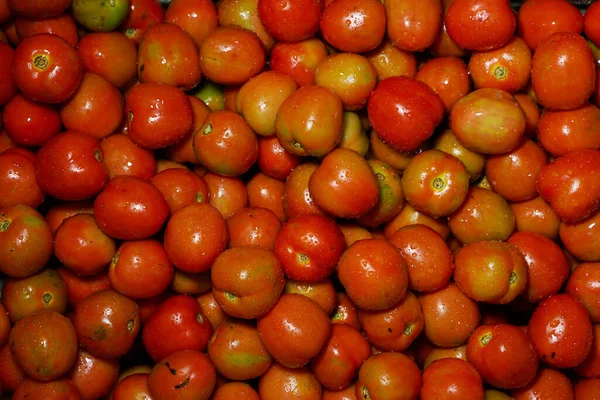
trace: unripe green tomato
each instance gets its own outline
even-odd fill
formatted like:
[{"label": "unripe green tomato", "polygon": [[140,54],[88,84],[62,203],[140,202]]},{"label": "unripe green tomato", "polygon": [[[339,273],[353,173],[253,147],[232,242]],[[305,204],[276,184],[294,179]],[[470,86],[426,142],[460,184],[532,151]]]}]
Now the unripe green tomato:
[{"label": "unripe green tomato", "polygon": [[93,31],[98,31],[102,32],[111,31],[121,24],[126,17],[129,11],[129,0],[73,0],[72,5],[72,13],[75,20],[85,27]]}]

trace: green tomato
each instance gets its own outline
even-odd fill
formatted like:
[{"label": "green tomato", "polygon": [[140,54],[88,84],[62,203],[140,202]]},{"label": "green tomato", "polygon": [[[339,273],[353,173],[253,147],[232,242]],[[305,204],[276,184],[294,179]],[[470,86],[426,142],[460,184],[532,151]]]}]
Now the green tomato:
[{"label": "green tomato", "polygon": [[90,30],[104,32],[113,30],[120,25],[127,16],[129,11],[129,0],[73,0],[72,5],[72,13],[77,22]]}]

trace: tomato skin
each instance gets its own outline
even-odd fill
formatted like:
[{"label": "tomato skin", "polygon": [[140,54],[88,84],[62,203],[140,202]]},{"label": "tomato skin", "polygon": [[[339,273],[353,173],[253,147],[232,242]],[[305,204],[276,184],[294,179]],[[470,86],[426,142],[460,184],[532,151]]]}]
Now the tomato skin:
[{"label": "tomato skin", "polygon": [[596,70],[591,50],[585,39],[576,33],[568,32],[558,32],[544,39],[537,48],[533,56],[531,78],[532,86],[537,102],[549,110],[568,110],[578,108],[585,104],[589,98],[594,93],[596,82]]},{"label": "tomato skin", "polygon": [[247,0],[243,1],[235,0],[225,0],[218,3],[217,7],[218,17],[218,21],[215,21],[215,26],[217,23],[223,26],[237,26],[241,28],[247,29],[255,33],[262,43],[267,53],[270,53],[276,43],[272,36],[270,35],[262,23],[258,14],[258,0]]},{"label": "tomato skin", "polygon": [[511,8],[508,0],[455,0],[449,7],[445,19],[445,24],[449,37],[461,48],[474,51],[487,51],[501,47],[509,41],[515,32],[516,24],[516,17]]},{"label": "tomato skin", "polygon": [[302,157],[287,152],[281,144],[276,136],[272,136],[268,137],[259,138],[259,148],[258,165],[261,171],[266,175],[276,179],[285,180],[300,163]]},{"label": "tomato skin", "polygon": [[45,198],[45,194],[37,182],[35,175],[35,162],[36,156],[30,151],[20,148],[13,148],[0,153],[0,186],[7,188],[5,193],[0,200],[0,208],[3,208],[19,204],[27,205],[35,209],[42,204]]},{"label": "tomato skin", "polygon": [[115,133],[103,139],[100,144],[104,157],[104,163],[108,170],[110,179],[120,175],[131,175],[142,179],[148,182],[155,174],[157,169],[155,156],[152,151],[140,147],[135,144],[127,134]]},{"label": "tomato skin", "polygon": [[416,75],[415,79],[424,83],[431,87],[440,97],[444,103],[447,112],[449,112],[454,104],[469,93],[471,89],[471,82],[469,78],[469,71],[464,61],[457,57],[439,57],[427,61],[419,70]]},{"label": "tomato skin", "polygon": [[314,85],[314,78],[317,65],[328,56],[328,52],[324,43],[317,38],[313,37],[299,42],[293,43],[279,42],[275,44],[271,53],[269,63],[272,70],[288,74],[294,78],[299,87],[309,86]]},{"label": "tomato skin", "polygon": [[125,100],[125,111],[128,117],[128,133],[132,140],[141,147],[155,149],[166,147],[175,143],[185,137],[192,127],[193,121],[193,111],[189,100],[183,91],[173,86],[152,82],[137,85],[127,93]]},{"label": "tomato skin", "polygon": [[368,102],[368,115],[373,128],[385,143],[400,151],[410,151],[415,150],[427,139],[431,136],[435,128],[441,121],[444,115],[445,109],[443,101],[430,87],[423,83],[407,77],[391,77],[382,80],[371,93]]},{"label": "tomato skin", "polygon": [[48,103],[60,103],[68,99],[75,91],[79,85],[82,77],[83,67],[77,55],[76,50],[60,37],[46,33],[42,33],[23,40],[15,50],[12,66],[12,73],[15,84],[23,94],[33,100]]},{"label": "tomato skin", "polygon": [[147,238],[157,233],[169,216],[169,207],[161,192],[149,183],[139,178],[131,176],[117,176],[109,181],[106,187],[96,198],[94,202],[94,214],[98,225],[103,232],[116,239],[127,240],[134,240]]},{"label": "tomato skin", "polygon": [[27,17],[36,18],[51,17],[62,13],[70,6],[71,2],[70,0],[60,0],[48,2],[43,0],[28,0],[24,1],[14,0],[7,0],[6,2],[12,11],[16,13]]},{"label": "tomato skin", "polygon": [[482,325],[474,331],[468,342],[466,351],[467,359],[480,373],[485,382],[498,388],[507,389],[515,389],[523,387],[530,383],[536,376],[538,369],[538,357],[534,346],[525,332],[520,327],[506,324],[498,324],[494,325]]},{"label": "tomato skin", "polygon": [[379,354],[372,356],[363,363],[359,370],[359,375],[356,384],[356,398],[359,400],[366,400],[370,399],[377,400],[381,399],[394,400],[417,400],[422,384],[422,378],[421,373],[417,365],[407,356],[401,353],[384,352]]},{"label": "tomato skin", "polygon": [[533,398],[543,399],[548,398],[555,398],[563,400],[575,400],[572,385],[570,381],[565,375],[565,374],[555,369],[547,368],[541,368],[533,381],[523,388],[515,390],[511,394],[515,400],[529,400]]},{"label": "tomato skin", "polygon": [[600,211],[596,211],[592,216],[578,223],[569,223],[563,222],[560,224],[559,235],[562,242],[568,251],[582,261],[600,261],[600,253],[598,243],[598,231],[600,227],[598,223],[600,219]]},{"label": "tomato skin", "polygon": [[442,0],[408,1],[391,0],[385,2],[385,7],[387,19],[387,35],[390,39],[393,45],[402,50],[415,52],[424,50],[433,44],[442,26]]},{"label": "tomato skin", "polygon": [[106,360],[92,355],[88,352],[80,348],[78,354],[77,360],[68,374],[68,376],[78,389],[81,394],[82,400],[91,400],[100,398],[107,395],[115,384],[119,373],[119,364],[117,360]]},{"label": "tomato skin", "polygon": [[599,288],[596,283],[600,280],[600,263],[596,262],[589,262],[587,263],[581,263],[571,274],[568,279],[564,292],[573,296],[579,300],[586,308],[593,323],[600,323],[600,301]]},{"label": "tomato skin", "polygon": [[15,28],[18,35],[21,40],[39,33],[47,33],[56,35],[64,39],[67,43],[76,48],[79,40],[77,28],[75,21],[70,13],[65,13],[53,17],[40,19],[34,19],[22,17],[17,17],[15,21]]},{"label": "tomato skin", "polygon": [[100,192],[108,181],[108,171],[102,161],[103,156],[99,141],[91,136],[77,131],[67,131],[49,139],[37,153],[36,164],[36,176],[39,184],[46,193],[61,200],[80,200],[89,198]]},{"label": "tomato skin", "polygon": [[586,37],[597,46],[600,44],[600,26],[598,23],[598,19],[600,16],[600,6],[591,4],[587,9],[584,15],[584,22],[583,29]]},{"label": "tomato skin", "polygon": [[148,372],[138,372],[124,377],[117,382],[111,394],[112,396],[109,400],[125,400],[135,398],[134,396],[151,398],[147,383],[149,374]]},{"label": "tomato skin", "polygon": [[578,35],[582,32],[584,19],[577,7],[565,0],[527,0],[519,9],[518,16],[517,35],[521,37],[532,50],[536,50],[539,44],[546,38],[555,33],[562,32],[572,32]]},{"label": "tomato skin", "polygon": [[229,240],[228,247],[258,246],[269,250],[273,250],[276,237],[281,227],[281,221],[272,211],[265,208],[257,207],[248,207],[238,211],[226,220],[229,236]]},{"label": "tomato skin", "polygon": [[216,29],[219,23],[216,6],[212,1],[204,0],[174,0],[169,5],[165,13],[165,22],[174,24],[179,26],[190,35],[198,48],[200,48],[203,41],[210,33]]},{"label": "tomato skin", "polygon": [[[0,304],[0,350],[7,344],[11,328],[11,323],[8,312],[3,304]],[[1,384],[1,377],[0,382]]]},{"label": "tomato skin", "polygon": [[165,21],[165,12],[159,0],[130,0],[129,11],[121,26],[123,32],[133,43],[138,44],[146,31],[152,26]]},{"label": "tomato skin", "polygon": [[[562,221],[569,222],[578,222],[591,215],[600,208],[600,177],[591,171],[597,171],[600,166],[600,150],[585,150],[575,151],[560,157],[545,166],[538,175],[537,184],[538,193],[550,204]],[[575,187],[574,182],[579,182]]]},{"label": "tomato skin", "polygon": [[515,216],[516,222],[516,232],[529,231],[539,233],[551,239],[557,239],[560,225],[560,220],[549,204],[545,202],[542,198],[538,196],[533,199],[517,203],[511,203],[511,208]]},{"label": "tomato skin", "polygon": [[22,369],[33,379],[43,382],[51,381],[66,373],[76,361],[77,353],[77,336],[73,324],[65,317],[53,310],[48,310],[39,311],[24,318],[15,324],[9,337],[9,344],[15,358]]},{"label": "tomato skin", "polygon": [[484,396],[483,383],[481,377],[475,368],[470,363],[461,359],[447,358],[432,362],[429,366],[424,369],[423,376],[423,384],[420,396],[420,400],[440,400],[463,399],[483,400]]},{"label": "tomato skin", "polygon": [[322,400],[323,390],[322,386],[308,367],[294,368],[288,368],[276,362],[274,362],[269,370],[260,378],[258,388],[259,394],[261,400],[280,400],[290,396],[298,397],[307,400]]},{"label": "tomato skin", "polygon": [[12,76],[12,61],[14,57],[14,49],[8,44],[1,42],[0,43],[0,105],[3,105],[8,102],[11,98],[17,94],[18,90]]},{"label": "tomato skin", "polygon": [[439,135],[438,135],[433,144],[433,148],[450,154],[459,159],[464,164],[467,171],[470,175],[470,181],[473,182],[479,178],[485,166],[486,161],[483,154],[470,150],[461,143],[451,129],[447,129]]},{"label": "tomato skin", "polygon": [[172,354],[159,362],[153,368],[148,377],[148,388],[152,397],[157,400],[179,399],[184,400],[188,399],[192,400],[208,400],[215,386],[216,380],[216,371],[209,358],[204,354],[196,350],[184,350]]},{"label": "tomato skin", "polygon": [[31,398],[41,398],[49,400],[82,400],[83,398],[78,388],[71,380],[64,378],[60,378],[49,382],[40,382],[29,379],[24,380],[15,390],[12,398],[16,400],[25,400]]},{"label": "tomato skin", "polygon": [[295,217],[283,225],[276,238],[274,253],[281,262],[284,272],[288,278],[304,282],[318,282],[328,277],[334,270],[346,246],[342,232],[334,221],[325,217],[313,215]]},{"label": "tomato skin", "polygon": [[21,146],[42,146],[52,137],[61,132],[62,127],[62,123],[59,112],[54,106],[34,101],[20,94],[16,94],[12,99],[5,104],[2,111],[2,121],[4,125],[4,130],[6,134],[14,144]]},{"label": "tomato skin", "polygon": [[227,400],[231,399],[248,400],[260,400],[260,398],[257,391],[248,384],[247,383],[234,381],[235,382],[229,382],[218,388],[214,391],[213,395],[212,400]]},{"label": "tomato skin", "polygon": [[86,349],[93,355],[101,358],[114,359],[121,357],[131,349],[134,341],[140,329],[140,323],[138,305],[132,300],[111,289],[94,293],[81,300],[75,308],[74,323],[80,345]]},{"label": "tomato skin", "polygon": [[[325,40],[334,47],[344,52],[360,53],[374,49],[381,43],[385,35],[386,17],[385,7],[380,1],[370,0],[352,1],[354,0],[343,0],[335,2],[329,2],[326,6],[320,20],[320,30]],[[352,24],[347,22],[351,20],[355,21]],[[360,18],[353,19],[358,14]]]},{"label": "tomato skin", "polygon": [[209,321],[202,314],[201,307],[194,297],[183,295],[177,295],[167,299],[156,309],[144,326],[142,331],[144,347],[153,360],[157,362],[172,354],[182,350],[196,350],[201,351],[205,350],[213,331]]},{"label": "tomato skin", "polygon": [[319,30],[319,22],[324,9],[324,0],[294,0],[293,2],[281,3],[274,0],[258,0],[258,14],[262,23],[270,34],[278,41],[291,42],[299,42],[313,36]]},{"label": "tomato skin", "polygon": [[77,303],[89,295],[98,291],[107,290],[112,288],[107,272],[102,272],[93,276],[81,276],[63,266],[56,269],[63,279],[65,283],[67,291],[69,306],[74,309]]},{"label": "tomato skin", "polygon": [[195,173],[186,169],[169,169],[160,172],[152,178],[151,183],[160,190],[168,203],[172,214],[173,213],[184,206],[198,202],[209,202],[209,193],[208,186],[202,177]]}]

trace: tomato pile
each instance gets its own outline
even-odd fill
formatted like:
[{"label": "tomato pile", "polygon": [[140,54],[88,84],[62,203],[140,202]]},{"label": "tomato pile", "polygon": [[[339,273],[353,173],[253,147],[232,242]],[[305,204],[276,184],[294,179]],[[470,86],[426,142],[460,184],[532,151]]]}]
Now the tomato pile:
[{"label": "tomato pile", "polygon": [[405,400],[600,399],[600,2],[581,10],[565,0],[527,0],[516,10],[504,0],[0,0],[0,398],[47,400],[229,400]]}]

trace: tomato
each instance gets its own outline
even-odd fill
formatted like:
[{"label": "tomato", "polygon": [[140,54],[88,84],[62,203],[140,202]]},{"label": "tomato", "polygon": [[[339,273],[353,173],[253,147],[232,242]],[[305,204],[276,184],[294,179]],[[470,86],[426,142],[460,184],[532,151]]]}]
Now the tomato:
[{"label": "tomato", "polygon": [[574,386],[574,393],[575,399],[579,399],[594,398],[599,391],[600,393],[600,379],[585,379],[577,382]]},{"label": "tomato", "polygon": [[385,8],[387,19],[387,35],[394,46],[405,51],[422,51],[432,45],[436,39],[442,25],[442,0],[412,1],[407,1],[392,0],[385,2]]},{"label": "tomato", "polygon": [[61,266],[57,270],[63,279],[65,283],[67,291],[69,305],[73,309],[77,304],[77,303],[89,295],[96,292],[113,288],[112,287],[107,272],[102,272],[93,276],[81,276],[66,268]]},{"label": "tomato", "polygon": [[273,308],[258,319],[257,326],[261,341],[267,350],[277,362],[290,368],[298,368],[308,364],[310,360],[318,354],[326,343],[331,331],[331,327],[328,316],[319,304],[305,296],[298,294],[283,294]]},{"label": "tomato", "polygon": [[320,20],[320,30],[325,40],[332,46],[344,52],[355,53],[360,53],[374,49],[384,40],[386,21],[386,10],[381,2],[373,0],[342,0],[334,2],[330,2],[326,5]]},{"label": "tomato", "polygon": [[189,100],[183,91],[175,87],[165,84],[152,82],[137,85],[127,93],[125,100],[125,109],[128,120],[128,131],[131,138],[139,146],[151,149],[163,148],[173,144],[185,137],[192,127],[193,121],[193,111]]},{"label": "tomato", "polygon": [[282,146],[290,153],[302,156],[323,156],[331,152],[338,144],[341,138],[343,118],[343,106],[342,99],[331,90],[320,86],[306,86],[297,90],[285,99],[279,108],[275,122],[275,132]]},{"label": "tomato", "polygon": [[129,175],[137,177],[147,181],[151,179],[156,173],[156,161],[153,153],[149,150],[140,147],[132,141],[128,135],[119,133],[115,133],[103,139],[100,144],[104,157],[104,163],[108,170],[110,179],[120,175]]},{"label": "tomato", "polygon": [[89,200],[82,201],[74,201],[57,203],[52,205],[46,213],[46,219],[51,228],[54,233],[66,218],[79,213],[84,213],[93,214],[93,202]]},{"label": "tomato", "polygon": [[370,310],[383,310],[391,307],[403,299],[407,292],[408,282],[408,276],[406,264],[399,250],[387,241],[380,239],[365,239],[353,243],[343,254],[337,266],[338,276],[348,295],[359,308]]},{"label": "tomato", "polygon": [[121,26],[121,30],[130,40],[138,45],[146,30],[152,26],[165,21],[165,12],[159,0],[130,0],[129,11]]},{"label": "tomato", "polygon": [[0,350],[7,344],[11,328],[11,322],[7,311],[4,305],[0,302]]},{"label": "tomato", "polygon": [[361,120],[361,116],[355,112],[346,111],[343,116],[342,131],[342,136],[338,146],[350,149],[355,151],[364,157],[367,153],[369,149],[369,138]]},{"label": "tomato", "polygon": [[207,271],[217,257],[226,247],[228,240],[227,226],[222,216],[216,208],[206,203],[194,203],[180,209],[172,215],[166,226],[164,244],[168,257],[175,266],[185,272],[198,273]]},{"label": "tomato", "polygon": [[593,334],[591,321],[586,309],[576,298],[568,294],[557,294],[543,301],[538,305],[528,324],[528,333],[534,345],[541,360],[551,366],[558,368],[566,368],[575,367],[585,360],[591,349]]},{"label": "tomato", "polygon": [[442,151],[451,155],[461,160],[470,176],[470,181],[473,182],[479,178],[485,166],[486,162],[485,158],[482,154],[468,149],[459,141],[453,131],[448,128],[436,137],[433,143],[433,148]]},{"label": "tomato", "polygon": [[251,207],[259,207],[271,210],[283,222],[285,222],[286,218],[283,205],[283,195],[285,188],[285,183],[279,180],[270,177],[258,171],[253,177],[249,179],[246,186],[248,195],[249,205]]},{"label": "tomato", "polygon": [[575,373],[580,377],[592,378],[596,378],[600,377],[600,324],[594,324],[592,328],[593,332],[592,347],[588,355],[585,360],[574,369]]},{"label": "tomato", "polygon": [[401,353],[384,352],[377,355],[372,356],[363,363],[359,370],[359,375],[356,384],[356,396],[358,400],[366,400],[370,399],[375,400],[414,400],[418,398],[422,383],[422,378],[421,373],[417,365],[408,357]]},{"label": "tomato", "polygon": [[450,234],[447,222],[442,219],[436,219],[414,209],[408,202],[401,210],[399,214],[384,226],[384,237],[387,239],[391,238],[395,232],[405,226],[417,224],[425,225],[437,232],[443,239],[447,239]]},{"label": "tomato", "polygon": [[429,49],[432,54],[437,57],[445,57],[452,56],[461,57],[466,55],[467,51],[459,47],[450,37],[447,32],[445,20],[449,7],[453,2],[455,0],[442,0],[443,19],[441,28],[435,40],[432,44]]},{"label": "tomato", "polygon": [[280,42],[276,43],[272,50],[269,62],[270,68],[274,71],[285,73],[293,77],[299,87],[309,86],[314,85],[314,78],[316,70],[318,64],[328,56],[328,52],[324,43],[315,37],[294,43]]},{"label": "tomato", "polygon": [[77,47],[79,39],[77,28],[75,21],[71,14],[67,13],[63,13],[53,17],[38,19],[34,19],[23,17],[17,17],[15,21],[15,27],[17,34],[21,40],[36,34],[47,33],[56,35],[64,39],[69,44],[74,47]]},{"label": "tomato", "polygon": [[162,302],[150,317],[143,328],[143,339],[144,347],[153,360],[157,362],[172,354],[182,350],[196,350],[201,351],[205,350],[212,334],[212,326],[202,313],[200,305],[194,297],[183,295],[175,295]]},{"label": "tomato", "polygon": [[579,300],[586,308],[594,324],[600,322],[600,303],[598,299],[600,299],[596,294],[600,288],[595,284],[598,282],[600,269],[598,269],[600,263],[582,263],[572,272],[568,279],[564,292],[570,294]]},{"label": "tomato", "polygon": [[60,103],[66,100],[75,92],[81,81],[83,68],[82,64],[79,60],[76,50],[60,37],[52,34],[44,33],[26,38],[19,44],[14,53],[12,65],[12,73],[15,84],[24,95],[33,100],[48,103]]},{"label": "tomato", "polygon": [[103,154],[98,140],[91,136],[77,131],[67,131],[49,139],[39,151],[36,160],[36,175],[39,186],[48,194],[62,200],[80,200],[90,198],[99,193],[104,187],[108,180],[108,171],[103,162]]},{"label": "tomato", "polygon": [[208,186],[210,197],[210,204],[220,212],[224,218],[229,218],[238,211],[248,206],[248,196],[245,184],[240,177],[227,177],[210,172],[202,176]]},{"label": "tomato", "polygon": [[99,33],[90,33],[81,38],[77,48],[78,54],[85,71],[100,75],[117,87],[122,88],[132,82],[137,75],[137,50],[133,42],[124,35],[118,32],[101,32]]},{"label": "tomato", "polygon": [[538,103],[548,109],[555,110],[569,110],[583,106],[595,90],[596,69],[591,51],[585,39],[576,33],[568,32],[559,32],[545,38],[536,49],[533,57],[531,77],[532,87]]},{"label": "tomato", "polygon": [[258,0],[248,0],[244,1],[234,0],[224,0],[217,3],[218,23],[222,26],[235,26],[246,29],[255,33],[262,43],[267,53],[271,52],[276,42],[263,25],[258,14]]},{"label": "tomato", "polygon": [[415,79],[424,83],[431,87],[440,97],[444,103],[447,112],[449,112],[453,105],[459,100],[469,93],[471,89],[471,84],[466,64],[460,59],[456,57],[440,57],[429,60],[420,68],[415,77]]},{"label": "tomato", "polygon": [[[526,116],[514,97],[506,91],[498,89],[485,88],[476,90],[459,100],[452,109],[450,115],[450,127],[460,142],[470,150],[486,154],[501,154],[513,150],[521,141],[526,129]],[[500,125],[497,121],[503,121]]]},{"label": "tomato", "polygon": [[121,357],[131,349],[134,341],[140,329],[140,324],[138,306],[135,302],[111,289],[93,293],[78,302],[75,309],[74,322],[79,344],[95,356],[110,359]]},{"label": "tomato", "polygon": [[14,356],[19,365],[28,376],[39,381],[46,382],[54,380],[67,372],[76,361],[77,353],[77,337],[75,329],[69,320],[54,310],[47,309],[32,314],[22,319],[15,324],[9,336],[9,345]]},{"label": "tomato", "polygon": [[12,398],[16,400],[25,400],[29,398],[42,398],[50,400],[79,400],[83,398],[78,388],[71,380],[64,378],[60,378],[49,382],[36,382],[38,381],[28,379],[23,381],[17,388],[14,393]]},{"label": "tomato", "polygon": [[583,16],[576,6],[565,0],[528,0],[519,8],[517,30],[518,36],[522,38],[532,50],[535,50],[544,39],[555,33],[562,32],[572,32],[578,35],[582,32],[584,20]]},{"label": "tomato", "polygon": [[135,373],[125,377],[117,382],[112,393],[112,400],[124,400],[134,398],[137,396],[139,398],[152,398],[147,385],[149,373]]},{"label": "tomato", "polygon": [[318,31],[320,19],[324,9],[324,0],[294,0],[293,2],[283,3],[273,0],[258,0],[257,9],[261,21],[267,30],[276,40],[286,42],[298,42],[310,38]]},{"label": "tomato", "polygon": [[407,77],[390,77],[381,81],[371,93],[368,102],[368,115],[373,128],[382,140],[397,150],[406,151],[416,150],[423,142],[431,136],[436,126],[441,122],[445,109],[443,101],[430,87],[423,83]]},{"label": "tomato", "polygon": [[202,177],[186,169],[168,169],[157,174],[152,178],[151,183],[160,190],[168,203],[172,214],[173,213],[189,204],[209,201],[209,193],[208,186]]},{"label": "tomato", "polygon": [[423,370],[423,384],[421,389],[420,400],[427,400],[434,399],[439,400],[462,399],[466,398],[484,400],[484,391],[482,379],[478,372],[471,364],[464,360],[452,358],[445,358],[447,359],[436,360]]},{"label": "tomato", "polygon": [[[461,292],[457,285],[451,282],[446,286],[436,291],[419,295],[418,297],[424,317],[424,332],[426,337],[434,344],[440,347],[455,347],[465,343],[479,324],[481,315],[476,302]],[[457,321],[462,322],[457,325]]]},{"label": "tomato", "polygon": [[517,326],[505,324],[483,325],[476,329],[468,341],[467,350],[467,359],[480,373],[484,381],[498,388],[507,389],[515,389],[523,387],[530,383],[535,378],[538,368],[538,359],[535,347],[525,332]]},{"label": "tomato", "polygon": [[118,176],[110,180],[105,188],[96,198],[94,204],[94,214],[97,224],[104,233],[116,239],[129,240],[143,239],[155,235],[161,228],[169,215],[169,207],[161,192],[149,183],[133,176]]},{"label": "tomato", "polygon": [[258,377],[264,374],[269,368],[272,362],[272,358],[261,341],[258,330],[252,323],[244,321],[231,321],[222,323],[215,331],[210,341],[208,348],[208,354],[217,371],[222,375],[229,379],[238,380],[246,380]]},{"label": "tomato", "polygon": [[6,150],[0,154],[0,186],[7,189],[4,195],[0,200],[0,208],[8,207],[19,204],[27,205],[35,209],[44,202],[45,194],[37,182],[35,175],[35,164],[36,156],[30,151],[20,148]]},{"label": "tomato", "polygon": [[467,345],[457,346],[458,347],[445,348],[435,347],[429,351],[423,363],[423,368],[425,369],[436,360],[451,358],[459,359],[467,361],[466,350]]},{"label": "tomato", "polygon": [[414,53],[401,50],[393,46],[389,40],[384,40],[379,46],[365,54],[376,69],[379,81],[394,76],[405,76],[409,78],[414,78],[417,72],[417,61]]},{"label": "tomato", "polygon": [[530,200],[517,203],[511,203],[510,205],[516,220],[516,232],[529,231],[541,234],[551,239],[556,239],[558,236],[558,232],[560,225],[560,220],[549,204],[545,202],[542,198],[538,196]]},{"label": "tomato", "polygon": [[119,371],[119,364],[117,360],[107,360],[96,357],[83,349],[79,349],[77,360],[67,375],[79,390],[82,400],[91,400],[100,398],[108,394],[116,382]]},{"label": "tomato", "polygon": [[211,268],[212,291],[216,301],[227,314],[234,317],[246,319],[253,319],[266,314],[277,302],[282,292],[285,281],[280,262],[271,251],[256,247],[234,247],[218,255]]},{"label": "tomato", "polygon": [[286,281],[283,292],[284,294],[295,293],[303,295],[313,300],[319,304],[328,315],[332,313],[337,305],[337,295],[336,290],[331,279],[327,279],[313,283],[307,283],[299,281],[289,280]]},{"label": "tomato", "polygon": [[52,252],[52,232],[48,224],[42,215],[30,206],[22,205],[15,205],[0,209],[0,271],[10,277],[21,278],[32,276],[42,269],[50,259]]},{"label": "tomato", "polygon": [[320,86],[328,88],[340,97],[345,110],[355,110],[362,109],[366,104],[371,91],[375,88],[377,81],[377,71],[366,57],[357,54],[343,53],[337,53],[329,56],[318,65],[315,76],[315,83]]},{"label": "tomato", "polygon": [[257,162],[260,169],[264,174],[273,178],[285,180],[298,165],[300,165],[301,157],[290,153],[284,149],[276,136],[259,138],[259,153]]},{"label": "tomato", "polygon": [[321,385],[309,368],[305,367],[297,368],[288,368],[278,363],[274,362],[271,367],[259,380],[258,389],[261,400],[279,400],[289,398],[300,398],[304,400],[318,400],[322,399],[323,389]]},{"label": "tomato", "polygon": [[600,130],[598,130],[598,124],[600,121],[600,109],[593,104],[587,103],[580,108],[574,110],[560,111],[545,110],[540,118],[537,132],[537,137],[541,145],[547,151],[556,157],[561,156],[573,151],[588,149],[600,149]]},{"label": "tomato", "polygon": [[0,351],[0,384],[5,391],[15,391],[19,384],[25,380],[27,376],[23,370],[18,364],[12,352],[9,344],[7,343]]},{"label": "tomato", "polygon": [[598,222],[600,219],[600,211],[596,211],[592,216],[578,223],[568,223],[562,222],[560,225],[559,234],[560,238],[567,250],[579,259],[583,261],[600,261],[600,255],[598,243],[598,230],[600,226]]},{"label": "tomato", "polygon": [[596,45],[600,44],[600,25],[596,22],[598,21],[597,17],[599,16],[600,7],[596,5],[595,6],[591,4],[587,9],[584,15],[584,20],[583,29],[586,37],[592,42]]},{"label": "tomato", "polygon": [[116,0],[109,2],[92,2],[84,0],[73,0],[72,9],[73,15],[78,22],[85,27],[93,31],[111,31],[120,25],[125,19],[129,11],[129,0]]},{"label": "tomato", "polygon": [[374,311],[361,309],[358,314],[359,315],[360,323],[370,343],[380,349],[386,351],[395,351],[402,352],[406,351],[409,347],[422,332],[424,327],[424,320],[420,305],[415,295],[411,292],[407,292],[406,296],[400,301],[388,309]]},{"label": "tomato", "polygon": [[445,20],[445,25],[450,39],[463,49],[474,51],[486,51],[496,49],[506,44],[513,36],[516,26],[516,17],[507,0],[455,0],[449,5]]},{"label": "tomato", "polygon": [[217,10],[215,4],[207,0],[196,0],[192,1],[186,0],[175,0],[170,3],[165,14],[165,22],[178,25],[191,36],[196,46],[200,48],[201,44],[206,37],[217,28],[219,22],[217,16]]},{"label": "tomato", "polygon": [[213,394],[212,400],[227,400],[231,399],[248,400],[260,400],[260,398],[257,391],[253,388],[249,384],[242,382],[233,381],[225,384],[216,389]]},{"label": "tomato", "polygon": [[184,350],[172,354],[159,362],[153,368],[148,377],[148,388],[152,397],[157,400],[166,400],[170,399],[187,400],[208,400],[215,386],[216,380],[216,374],[215,369],[208,357],[199,351],[195,350]]},{"label": "tomato", "polygon": [[226,220],[229,236],[229,240],[228,247],[258,246],[269,250],[273,250],[276,237],[281,227],[281,223],[278,217],[272,211],[265,208],[257,207],[249,207],[240,210]]},{"label": "tomato", "polygon": [[17,145],[24,146],[42,146],[52,137],[62,131],[62,124],[59,112],[53,105],[41,103],[29,99],[21,94],[17,94],[9,101],[4,106],[2,112],[2,121],[4,125],[4,130],[9,139]]},{"label": "tomato", "polygon": [[71,0],[57,0],[48,2],[44,0],[26,0],[24,1],[10,0],[5,1],[12,11],[18,14],[33,18],[41,18],[54,16],[60,14],[66,10],[71,4]]},{"label": "tomato", "polygon": [[574,400],[573,389],[570,381],[563,373],[557,370],[549,368],[544,368],[539,370],[537,375],[532,382],[523,388],[516,390],[511,393],[513,398],[516,400],[528,400],[532,398],[555,398],[563,400]]},{"label": "tomato", "polygon": [[66,285],[62,277],[55,271],[51,269],[46,269],[41,272],[27,278],[17,279],[5,278],[2,290],[2,299],[6,312],[13,324],[24,318],[41,310],[50,309],[63,314],[67,308],[67,290]]},{"label": "tomato", "polygon": [[257,75],[264,69],[266,55],[262,43],[254,33],[237,27],[219,27],[205,38],[200,49],[200,67],[205,77],[216,83],[231,85],[240,85]]},{"label": "tomato", "polygon": [[566,222],[578,222],[591,215],[600,207],[600,177],[590,172],[600,168],[600,151],[587,149],[573,152],[556,159],[544,167],[538,175],[537,184],[538,193],[549,203],[560,218]]},{"label": "tomato", "polygon": [[291,95],[297,88],[295,80],[290,76],[280,72],[274,71],[265,71],[246,82],[240,89],[235,101],[237,111],[245,118],[248,124],[257,134],[265,136],[270,136],[275,134],[275,122],[278,110],[285,99]]},{"label": "tomato", "polygon": [[11,98],[17,94],[18,90],[13,79],[11,69],[14,56],[14,49],[8,44],[0,42],[0,60],[2,60],[0,63],[0,105],[3,105],[8,102]]}]

